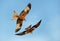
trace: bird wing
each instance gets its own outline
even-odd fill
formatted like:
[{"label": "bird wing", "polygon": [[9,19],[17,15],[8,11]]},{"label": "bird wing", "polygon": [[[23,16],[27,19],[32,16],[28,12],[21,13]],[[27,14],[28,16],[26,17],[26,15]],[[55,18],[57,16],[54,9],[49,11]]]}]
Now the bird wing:
[{"label": "bird wing", "polygon": [[27,29],[27,28],[31,27],[31,25],[26,28],[24,29],[26,30],[15,35],[24,35],[30,33]]},{"label": "bird wing", "polygon": [[36,25],[32,26],[33,31],[34,30],[40,25],[42,20],[40,20]]},{"label": "bird wing", "polygon": [[25,9],[21,12],[20,17],[25,17],[27,15],[31,8],[31,3],[29,3]]},{"label": "bird wing", "polygon": [[16,28],[15,32],[18,32],[21,28],[23,20],[19,18],[17,19]]},{"label": "bird wing", "polygon": [[23,31],[23,32],[18,33],[15,35],[23,35],[27,34],[27,31]]}]

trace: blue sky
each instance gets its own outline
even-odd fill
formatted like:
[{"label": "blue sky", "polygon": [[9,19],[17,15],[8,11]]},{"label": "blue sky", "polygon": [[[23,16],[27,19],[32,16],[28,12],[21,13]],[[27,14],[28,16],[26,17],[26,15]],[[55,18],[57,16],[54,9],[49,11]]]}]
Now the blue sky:
[{"label": "blue sky", "polygon": [[[0,41],[60,41],[60,0],[0,0]],[[14,13],[13,11],[15,10],[19,15],[21,11],[25,8],[28,3],[31,3],[32,5],[32,7],[29,13],[26,17],[26,21],[23,22],[23,25],[21,31],[18,32],[20,32],[24,30],[27,26],[32,25],[32,26],[36,24],[41,18],[42,20],[42,22],[40,26],[34,31],[33,32],[32,34],[28,34],[23,36],[18,36],[14,35],[17,34],[15,32],[16,24],[16,20],[11,20]]]}]

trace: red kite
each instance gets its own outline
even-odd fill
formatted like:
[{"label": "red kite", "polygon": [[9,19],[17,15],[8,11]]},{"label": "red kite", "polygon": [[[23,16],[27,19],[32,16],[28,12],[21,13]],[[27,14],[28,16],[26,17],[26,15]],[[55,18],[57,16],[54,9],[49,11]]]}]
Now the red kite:
[{"label": "red kite", "polygon": [[17,14],[14,10],[14,14],[13,18],[17,19],[16,28],[15,32],[18,32],[21,28],[22,24],[25,19],[25,17],[29,12],[31,8],[31,4],[29,3],[25,9],[19,14],[21,15],[17,15]]}]

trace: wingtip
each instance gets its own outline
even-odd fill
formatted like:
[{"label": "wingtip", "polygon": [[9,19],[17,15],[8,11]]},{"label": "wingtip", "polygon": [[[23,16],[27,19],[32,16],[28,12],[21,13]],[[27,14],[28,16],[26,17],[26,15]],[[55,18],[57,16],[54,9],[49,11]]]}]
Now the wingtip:
[{"label": "wingtip", "polygon": [[31,3],[29,3],[28,6],[31,10]]},{"label": "wingtip", "polygon": [[16,34],[14,35],[18,35],[20,34]]},{"label": "wingtip", "polygon": [[14,34],[17,35],[19,36],[19,34]]},{"label": "wingtip", "polygon": [[18,33],[14,35],[22,36],[22,35]]},{"label": "wingtip", "polygon": [[42,21],[42,20],[43,19],[39,20]]},{"label": "wingtip", "polygon": [[40,24],[42,20],[40,20],[39,22]]},{"label": "wingtip", "polygon": [[42,20],[42,19],[37,23],[41,24]]},{"label": "wingtip", "polygon": [[41,24],[42,18],[41,20],[36,24]]},{"label": "wingtip", "polygon": [[16,29],[15,32],[17,32],[21,29]]}]

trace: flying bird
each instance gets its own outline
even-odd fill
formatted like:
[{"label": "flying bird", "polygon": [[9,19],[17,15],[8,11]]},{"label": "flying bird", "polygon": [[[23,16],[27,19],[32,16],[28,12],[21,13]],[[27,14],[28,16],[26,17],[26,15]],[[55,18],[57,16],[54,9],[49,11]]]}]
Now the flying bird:
[{"label": "flying bird", "polygon": [[30,33],[31,33],[40,25],[42,20],[41,19],[38,23],[33,26],[31,25],[24,29],[26,30],[22,32],[15,35],[21,35],[19,36],[24,35]]},{"label": "flying bird", "polygon": [[23,11],[19,14],[21,15],[19,15],[14,11],[13,19],[17,19],[16,25],[16,29],[15,32],[18,32],[21,28],[23,21],[26,20],[25,17],[29,12],[31,8],[31,3],[29,3],[24,10],[21,10]]}]

